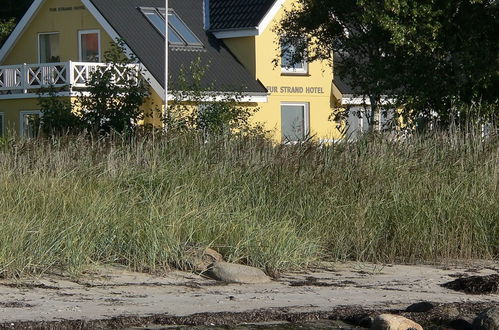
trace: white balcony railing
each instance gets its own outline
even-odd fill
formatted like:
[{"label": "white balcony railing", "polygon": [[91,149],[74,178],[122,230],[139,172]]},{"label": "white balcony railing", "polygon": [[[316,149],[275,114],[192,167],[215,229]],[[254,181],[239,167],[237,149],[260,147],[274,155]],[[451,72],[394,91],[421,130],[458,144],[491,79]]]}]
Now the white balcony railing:
[{"label": "white balcony railing", "polygon": [[[68,61],[70,62],[52,63],[11,65],[7,66],[0,66],[0,95],[5,94],[22,94],[35,93],[41,89],[51,86],[59,88],[68,86],[70,91],[74,88],[84,89],[88,87],[87,82],[95,71],[104,69],[110,65],[103,63],[75,62]],[[128,69],[124,68],[116,68],[111,80],[118,84],[126,79],[138,79],[139,65],[129,65]]]}]

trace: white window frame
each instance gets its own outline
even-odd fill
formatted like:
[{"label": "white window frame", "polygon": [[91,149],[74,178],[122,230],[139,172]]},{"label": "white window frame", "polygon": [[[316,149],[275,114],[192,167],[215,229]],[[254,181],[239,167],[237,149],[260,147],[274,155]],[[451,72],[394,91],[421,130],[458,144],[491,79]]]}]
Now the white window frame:
[{"label": "white window frame", "polygon": [[[38,53],[38,64],[42,64],[41,59],[41,40],[40,36],[43,35],[56,35],[54,34],[60,35],[60,32],[41,32],[43,33],[38,33],[37,40],[38,45],[37,49]],[[60,44],[60,39],[59,41],[59,46]]]},{"label": "white window frame", "polygon": [[43,114],[40,110],[26,110],[24,111],[20,111],[20,115],[19,119],[20,125],[20,134],[21,136],[26,138],[25,133],[25,129],[24,116],[27,115],[33,114],[37,114],[41,117],[40,118],[44,115]]},{"label": "white window frame", "polygon": [[309,73],[309,69],[308,62],[305,60],[302,61],[303,65],[303,68],[298,68],[300,69],[289,67],[283,67],[282,64],[282,50],[283,44],[281,41],[280,45],[281,51],[281,55],[280,59],[281,63],[281,73],[287,75],[308,75]]},{"label": "white window frame", "polygon": [[[281,138],[282,136],[282,106],[299,106],[304,107],[304,137],[306,137],[310,135],[310,103],[308,102],[281,102],[280,105],[279,112],[280,110],[281,130]],[[281,141],[284,143],[291,144],[295,144],[303,141]]]},{"label": "white window frame", "polygon": [[0,137],[4,137],[5,131],[5,116],[4,112],[0,112],[1,123],[0,124]]},{"label": "white window frame", "polygon": [[82,52],[82,38],[81,40],[82,35],[87,34],[93,34],[97,33],[98,37],[98,62],[101,62],[102,55],[101,52],[101,37],[100,30],[96,29],[92,30],[82,30],[78,31],[78,43],[79,61],[83,63]]}]

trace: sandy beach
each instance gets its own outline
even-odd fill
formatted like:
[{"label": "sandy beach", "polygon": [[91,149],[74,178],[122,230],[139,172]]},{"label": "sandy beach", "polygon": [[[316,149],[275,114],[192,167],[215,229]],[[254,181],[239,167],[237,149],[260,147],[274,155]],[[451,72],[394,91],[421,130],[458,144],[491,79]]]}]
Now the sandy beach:
[{"label": "sandy beach", "polygon": [[291,315],[308,315],[313,318],[331,317],[336,312],[341,319],[365,311],[403,310],[411,304],[424,301],[447,305],[470,306],[476,309],[499,304],[499,294],[472,295],[443,288],[442,284],[464,276],[499,274],[499,262],[477,262],[457,263],[441,265],[379,265],[367,263],[323,263],[320,267],[303,272],[287,273],[267,284],[249,285],[220,283],[199,275],[175,271],[160,275],[136,273],[119,266],[96,267],[77,279],[58,274],[16,281],[10,280],[0,280],[0,328],[69,328],[76,323],[91,329],[98,326],[119,328],[144,325],[150,323],[173,324],[232,324],[255,321],[289,320]]}]

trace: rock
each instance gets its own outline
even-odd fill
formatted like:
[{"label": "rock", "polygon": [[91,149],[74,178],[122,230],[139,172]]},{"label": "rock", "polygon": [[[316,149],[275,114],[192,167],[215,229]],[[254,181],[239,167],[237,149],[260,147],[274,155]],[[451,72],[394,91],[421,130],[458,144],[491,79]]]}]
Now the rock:
[{"label": "rock", "polygon": [[491,274],[493,275],[481,276],[473,276],[464,278],[460,278],[450,282],[442,284],[443,287],[457,291],[461,291],[470,294],[495,294],[499,293],[499,274]]},{"label": "rock", "polygon": [[472,326],[473,330],[499,330],[499,306],[495,306],[478,315],[475,319]]},{"label": "rock", "polygon": [[257,268],[252,267],[243,265],[224,262],[215,262],[205,274],[219,281],[231,283],[242,283],[251,284],[266,283],[270,282],[270,278],[261,270]]},{"label": "rock", "polygon": [[224,261],[222,255],[218,252],[210,248],[204,248],[206,249],[195,247],[191,247],[186,253],[187,265],[190,270],[201,273],[206,271],[212,263]]},{"label": "rock", "polygon": [[470,321],[464,318],[458,318],[446,324],[447,327],[454,330],[470,330],[472,329],[472,325]]},{"label": "rock", "polygon": [[376,330],[423,330],[422,326],[413,321],[406,318],[398,315],[386,314],[382,314],[375,318],[373,322],[371,329]]},{"label": "rock", "polygon": [[415,303],[407,307],[405,311],[408,312],[418,313],[427,312],[434,308],[436,305],[430,302],[418,302],[420,303]]},{"label": "rock", "polygon": [[356,314],[348,316],[343,320],[349,324],[350,324],[358,326],[365,328],[371,328],[374,319],[371,315],[364,313],[360,314]]}]

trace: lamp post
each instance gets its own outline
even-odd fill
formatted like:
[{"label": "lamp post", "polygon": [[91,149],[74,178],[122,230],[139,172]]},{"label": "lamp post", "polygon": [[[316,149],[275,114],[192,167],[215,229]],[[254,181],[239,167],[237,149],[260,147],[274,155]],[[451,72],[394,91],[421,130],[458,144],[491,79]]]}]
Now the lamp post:
[{"label": "lamp post", "polygon": [[168,29],[169,13],[168,0],[165,0],[165,56],[165,73],[164,92],[165,116],[166,120],[165,125],[165,131],[168,131],[169,125],[170,116],[168,108],[168,79],[169,75],[168,64],[169,62],[168,57],[169,45],[168,38],[168,33],[169,27]]}]

